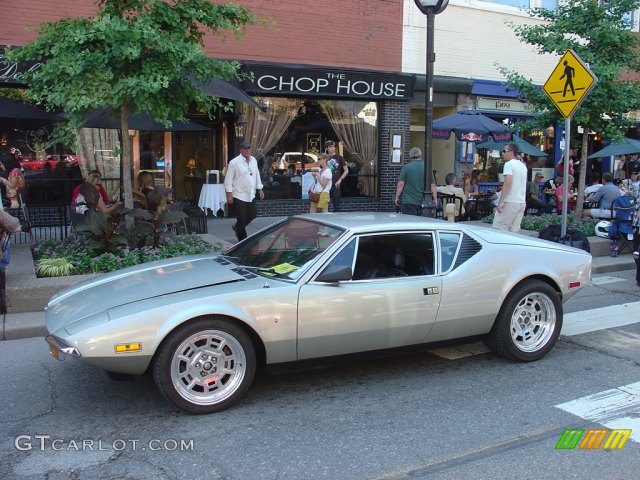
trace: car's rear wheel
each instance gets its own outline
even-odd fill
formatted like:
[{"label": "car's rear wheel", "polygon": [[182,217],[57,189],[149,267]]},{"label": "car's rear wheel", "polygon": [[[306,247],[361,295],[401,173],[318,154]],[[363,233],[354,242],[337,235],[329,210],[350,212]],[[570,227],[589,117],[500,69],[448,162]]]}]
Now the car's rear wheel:
[{"label": "car's rear wheel", "polygon": [[561,301],[558,292],[548,284],[539,280],[529,280],[519,285],[508,294],[502,306],[487,340],[488,346],[495,352],[506,357],[522,361],[531,361],[540,359],[553,348],[559,336],[562,325],[563,314]]},{"label": "car's rear wheel", "polygon": [[154,360],[153,367],[154,380],[164,396],[182,410],[197,414],[217,412],[226,409],[239,400],[249,387],[254,378],[256,366],[256,356],[254,347],[249,336],[241,327],[229,320],[217,317],[207,317],[184,324],[172,332],[161,345]]}]

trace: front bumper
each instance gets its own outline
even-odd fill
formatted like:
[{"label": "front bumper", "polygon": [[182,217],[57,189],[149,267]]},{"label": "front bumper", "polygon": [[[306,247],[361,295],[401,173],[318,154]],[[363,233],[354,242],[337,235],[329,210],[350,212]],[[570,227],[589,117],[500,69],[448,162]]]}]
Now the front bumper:
[{"label": "front bumper", "polygon": [[69,346],[56,337],[52,335],[48,335],[45,339],[49,346],[50,353],[56,360],[63,361],[67,355],[75,357],[81,357],[81,355],[77,348]]}]

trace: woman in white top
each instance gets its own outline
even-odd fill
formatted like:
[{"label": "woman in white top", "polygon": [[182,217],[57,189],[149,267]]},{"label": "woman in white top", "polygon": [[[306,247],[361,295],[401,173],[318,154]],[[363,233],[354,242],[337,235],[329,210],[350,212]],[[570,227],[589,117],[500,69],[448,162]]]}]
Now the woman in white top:
[{"label": "woman in white top", "polygon": [[320,192],[320,199],[316,202],[311,202],[310,209],[310,213],[328,213],[329,204],[330,198],[329,193],[332,186],[332,172],[327,167],[327,163],[329,156],[322,152],[318,157],[318,162],[319,170],[311,172],[314,178],[314,183],[310,190],[313,192]]}]

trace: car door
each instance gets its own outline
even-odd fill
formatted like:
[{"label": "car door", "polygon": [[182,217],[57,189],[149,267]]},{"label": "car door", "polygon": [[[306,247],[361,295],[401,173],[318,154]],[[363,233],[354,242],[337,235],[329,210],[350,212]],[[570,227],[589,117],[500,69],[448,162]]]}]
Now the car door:
[{"label": "car door", "polygon": [[319,273],[336,266],[351,266],[354,275],[351,280],[334,283],[325,283],[312,280],[300,289],[298,311],[298,358],[303,359],[395,347],[423,342],[436,318],[440,302],[442,285],[440,277],[435,274],[439,256],[434,253],[434,232],[403,232],[405,233],[368,234],[355,237],[338,252],[333,257]]}]

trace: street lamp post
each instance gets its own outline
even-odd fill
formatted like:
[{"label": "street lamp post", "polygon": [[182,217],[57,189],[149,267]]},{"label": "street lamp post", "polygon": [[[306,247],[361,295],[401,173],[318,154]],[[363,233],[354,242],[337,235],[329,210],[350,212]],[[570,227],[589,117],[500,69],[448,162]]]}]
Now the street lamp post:
[{"label": "street lamp post", "polygon": [[433,66],[435,62],[434,41],[434,21],[435,15],[442,12],[447,6],[449,0],[414,0],[421,12],[426,15],[427,24],[426,33],[426,80],[425,103],[425,137],[424,160],[425,165],[424,182],[424,210],[423,215],[428,216],[434,216],[435,210],[431,189],[433,171],[432,154],[433,103]]}]

